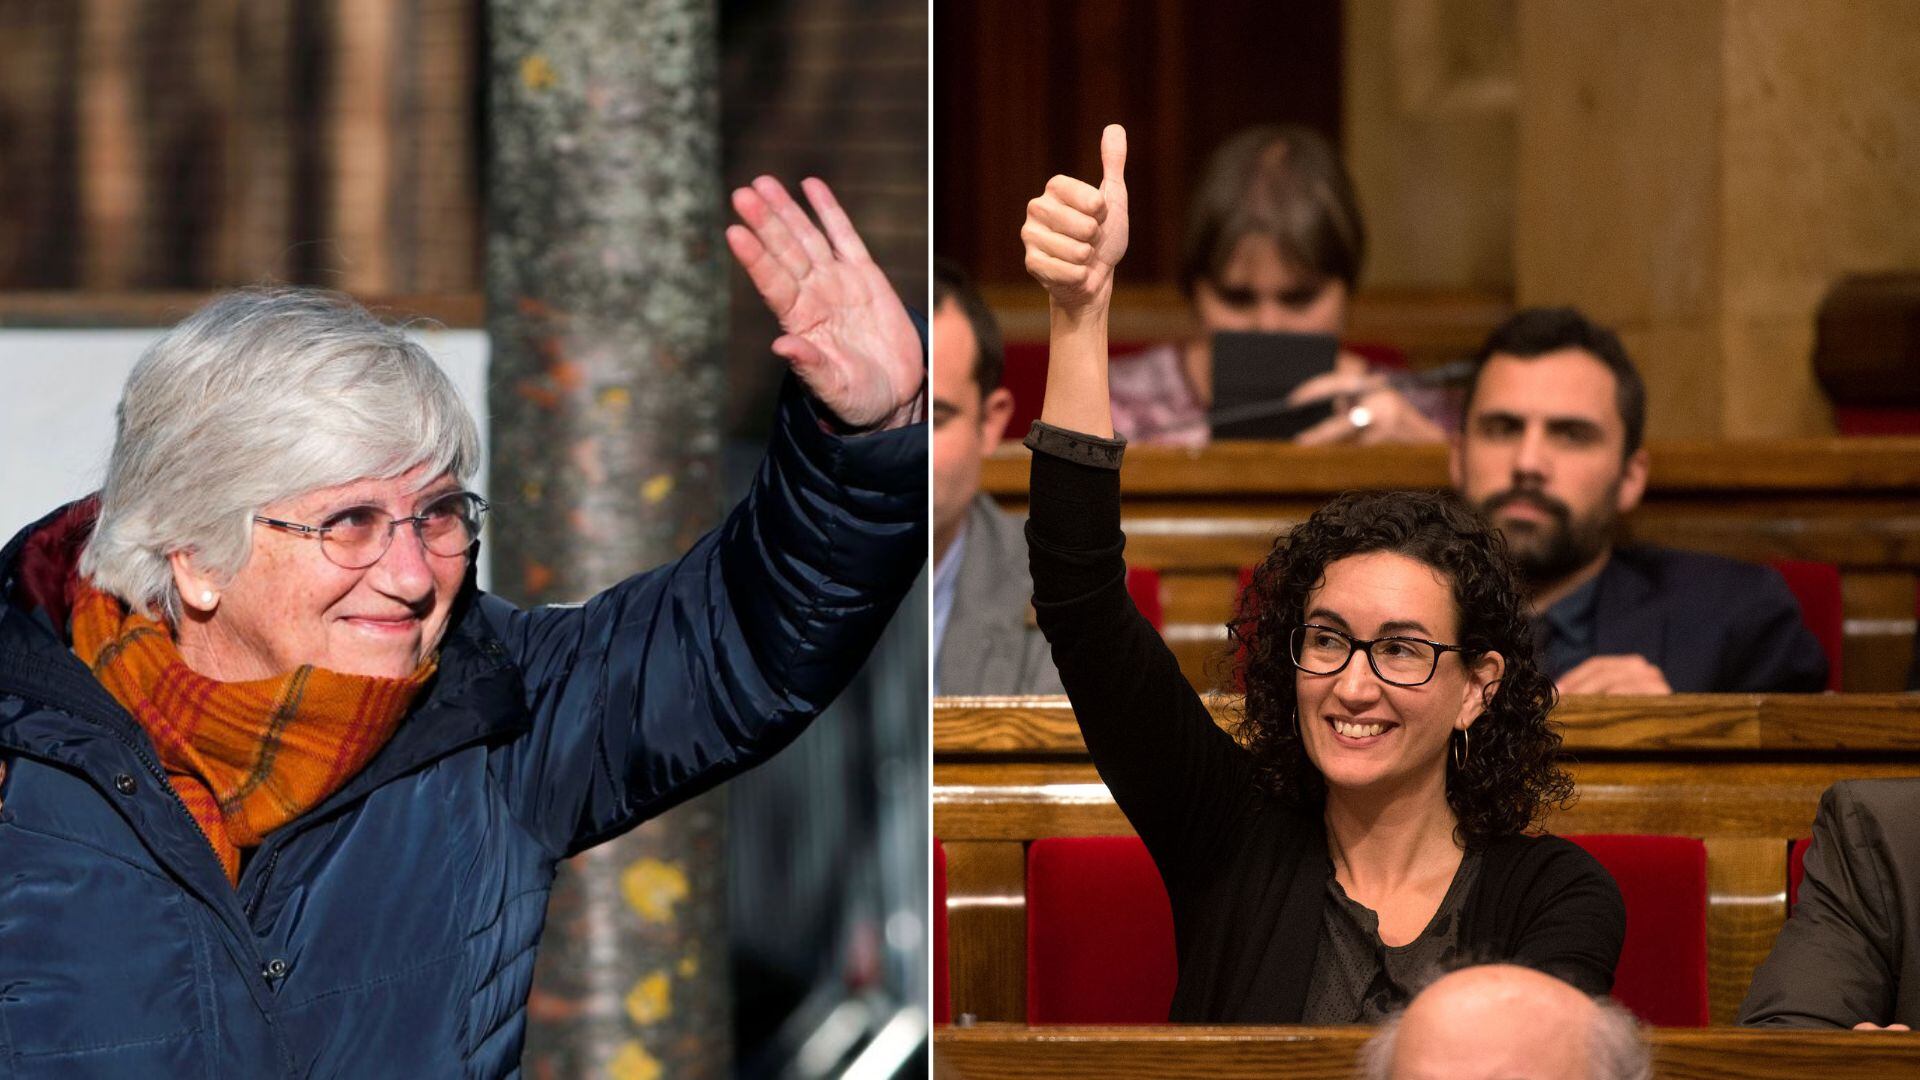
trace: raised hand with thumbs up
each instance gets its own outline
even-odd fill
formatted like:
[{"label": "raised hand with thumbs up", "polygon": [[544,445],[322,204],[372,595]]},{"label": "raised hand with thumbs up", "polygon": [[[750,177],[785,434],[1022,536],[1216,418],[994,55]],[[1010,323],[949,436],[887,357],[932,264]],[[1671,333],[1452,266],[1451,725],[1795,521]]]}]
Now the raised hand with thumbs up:
[{"label": "raised hand with thumbs up", "polygon": [[1098,187],[1070,177],[1054,176],[1042,194],[1029,202],[1022,233],[1027,271],[1049,292],[1051,320],[1049,372],[1041,419],[1051,425],[1103,437],[1112,436],[1107,379],[1107,318],[1115,268],[1125,253],[1129,236],[1129,209],[1124,177],[1127,142],[1124,128],[1110,124],[1103,132],[1101,144],[1103,175]]},{"label": "raised hand with thumbs up", "polygon": [[1103,174],[1098,187],[1064,175],[1053,176],[1042,195],[1030,201],[1022,233],[1027,271],[1048,290],[1055,308],[1074,315],[1105,308],[1111,294],[1113,272],[1127,249],[1129,231],[1127,194],[1123,175],[1127,148],[1125,130],[1118,125],[1109,125],[1102,134],[1101,151]]}]

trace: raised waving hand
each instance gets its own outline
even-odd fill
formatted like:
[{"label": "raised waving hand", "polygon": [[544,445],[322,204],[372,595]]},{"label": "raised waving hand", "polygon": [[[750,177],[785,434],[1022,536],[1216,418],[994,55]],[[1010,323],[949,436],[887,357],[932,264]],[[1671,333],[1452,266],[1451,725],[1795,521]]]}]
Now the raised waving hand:
[{"label": "raised waving hand", "polygon": [[815,397],[845,427],[860,430],[894,429],[921,418],[925,368],[920,340],[901,301],[826,184],[810,177],[800,185],[821,222],[817,228],[777,179],[764,175],[732,193],[732,205],[745,224],[726,229],[727,243],[784,331],[771,345]]}]

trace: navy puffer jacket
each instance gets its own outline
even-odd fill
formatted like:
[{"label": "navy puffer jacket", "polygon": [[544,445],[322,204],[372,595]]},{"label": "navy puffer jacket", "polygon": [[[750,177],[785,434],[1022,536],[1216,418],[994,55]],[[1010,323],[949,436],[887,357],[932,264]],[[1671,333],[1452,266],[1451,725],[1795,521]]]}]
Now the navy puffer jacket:
[{"label": "navy puffer jacket", "polygon": [[807,401],[789,386],[770,452],[745,502],[678,562],[628,580],[581,606],[524,611],[468,588],[442,647],[439,673],[383,751],[341,790],[265,840],[233,887],[164,776],[147,736],[77,660],[45,613],[23,601],[18,563],[26,532],[0,554],[0,852],[0,1077],[499,1077],[518,1073],[534,957],[556,864],[755,764],[793,739],[854,674],[925,559],[925,425],[847,440],[824,434]]}]

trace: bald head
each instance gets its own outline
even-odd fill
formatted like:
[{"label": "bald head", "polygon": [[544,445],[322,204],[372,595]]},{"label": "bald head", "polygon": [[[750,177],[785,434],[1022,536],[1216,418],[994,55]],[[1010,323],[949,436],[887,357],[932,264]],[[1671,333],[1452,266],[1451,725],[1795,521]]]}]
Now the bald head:
[{"label": "bald head", "polygon": [[1453,972],[1430,985],[1369,1045],[1366,1060],[1370,1080],[1622,1080],[1646,1076],[1646,1052],[1632,1017],[1617,1006],[1601,1004],[1563,981],[1530,969],[1509,965],[1484,965]]}]

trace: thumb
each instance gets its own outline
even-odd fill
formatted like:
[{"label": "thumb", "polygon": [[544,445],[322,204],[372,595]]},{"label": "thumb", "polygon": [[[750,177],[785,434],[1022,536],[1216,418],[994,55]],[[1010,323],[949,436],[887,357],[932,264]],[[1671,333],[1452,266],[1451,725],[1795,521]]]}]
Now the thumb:
[{"label": "thumb", "polygon": [[1127,153],[1127,139],[1125,129],[1117,124],[1109,124],[1103,131],[1100,153],[1103,169],[1102,188],[1115,183],[1124,189],[1124,170]]}]

